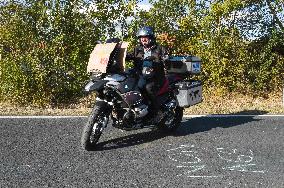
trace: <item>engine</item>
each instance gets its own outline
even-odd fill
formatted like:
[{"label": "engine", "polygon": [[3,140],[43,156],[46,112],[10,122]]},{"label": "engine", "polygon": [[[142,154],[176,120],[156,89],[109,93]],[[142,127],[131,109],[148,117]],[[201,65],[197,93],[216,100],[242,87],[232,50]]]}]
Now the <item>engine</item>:
[{"label": "engine", "polygon": [[142,97],[141,93],[138,91],[132,91],[122,94],[122,97],[123,101],[115,105],[115,107],[112,113],[112,116],[115,121],[115,124],[120,127],[131,127],[135,124],[142,122],[142,118],[146,116],[148,113],[148,105],[145,104]]}]

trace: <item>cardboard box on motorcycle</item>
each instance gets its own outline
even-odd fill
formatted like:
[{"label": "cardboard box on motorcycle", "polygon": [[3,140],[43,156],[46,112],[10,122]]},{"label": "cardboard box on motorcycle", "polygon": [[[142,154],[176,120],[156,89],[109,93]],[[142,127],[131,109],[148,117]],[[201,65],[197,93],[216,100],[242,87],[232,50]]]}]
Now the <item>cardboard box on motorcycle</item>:
[{"label": "cardboard box on motorcycle", "polygon": [[118,53],[116,57],[117,57],[119,65],[120,70],[124,70],[125,66],[125,59],[127,48],[129,43],[127,42],[123,42],[119,44],[115,43],[113,43],[97,44],[90,55],[90,56],[87,68],[87,73],[96,72],[106,73],[107,68],[109,60],[111,56],[111,54],[117,46],[118,50],[117,53]]}]

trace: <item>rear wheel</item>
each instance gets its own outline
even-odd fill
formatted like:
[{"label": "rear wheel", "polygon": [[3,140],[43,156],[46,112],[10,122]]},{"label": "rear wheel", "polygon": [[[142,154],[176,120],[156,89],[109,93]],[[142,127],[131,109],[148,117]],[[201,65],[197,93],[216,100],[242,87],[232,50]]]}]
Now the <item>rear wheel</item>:
[{"label": "rear wheel", "polygon": [[162,119],[158,125],[158,129],[165,132],[172,132],[176,130],[180,125],[182,120],[183,114],[183,110],[185,110],[181,107],[176,107],[175,109],[167,113],[165,117]]},{"label": "rear wheel", "polygon": [[81,144],[82,148],[88,151],[94,149],[95,149],[97,143],[101,135],[103,130],[106,126],[108,122],[109,118],[109,113],[107,107],[107,103],[103,102],[99,102],[101,103],[97,103],[93,109],[83,130],[81,138]]}]

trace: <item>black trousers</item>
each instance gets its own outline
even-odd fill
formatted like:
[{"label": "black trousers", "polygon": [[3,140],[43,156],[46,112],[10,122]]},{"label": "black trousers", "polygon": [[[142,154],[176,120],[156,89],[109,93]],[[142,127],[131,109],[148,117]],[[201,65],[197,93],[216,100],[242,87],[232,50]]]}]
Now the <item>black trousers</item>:
[{"label": "black trousers", "polygon": [[159,91],[163,85],[165,77],[162,74],[161,76],[157,78],[158,77],[151,78],[153,79],[146,80],[145,89],[147,97],[151,102],[150,111],[152,113],[156,114],[160,108],[159,103],[157,99],[157,95]]}]

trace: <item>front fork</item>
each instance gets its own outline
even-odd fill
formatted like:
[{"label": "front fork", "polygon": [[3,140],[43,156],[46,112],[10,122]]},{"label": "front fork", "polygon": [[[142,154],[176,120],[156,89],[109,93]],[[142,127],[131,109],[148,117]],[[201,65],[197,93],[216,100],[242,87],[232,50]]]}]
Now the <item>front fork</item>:
[{"label": "front fork", "polygon": [[96,104],[94,105],[101,106],[99,107],[103,108],[102,112],[104,116],[103,117],[100,123],[102,123],[102,127],[101,125],[100,130],[101,132],[106,128],[110,118],[111,118],[112,106],[109,104],[110,103],[97,97],[96,100]]}]

